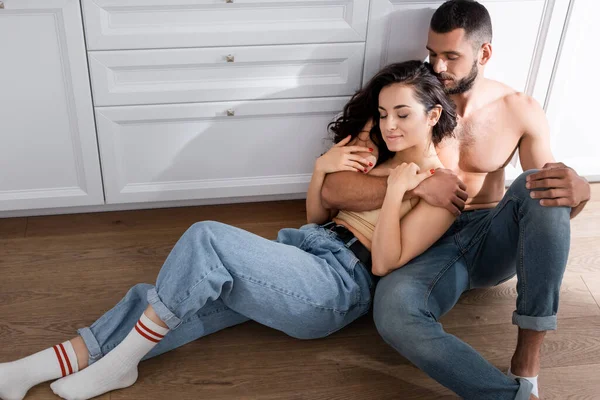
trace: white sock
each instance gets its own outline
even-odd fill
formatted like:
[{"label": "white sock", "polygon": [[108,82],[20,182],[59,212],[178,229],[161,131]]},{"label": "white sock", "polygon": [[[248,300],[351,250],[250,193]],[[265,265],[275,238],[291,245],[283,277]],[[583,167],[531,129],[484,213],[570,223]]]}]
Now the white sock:
[{"label": "white sock", "polygon": [[161,327],[142,314],[135,327],[121,343],[101,359],[79,373],[56,381],[51,386],[54,393],[66,400],[84,400],[92,398],[113,390],[124,388],[134,384],[138,375],[137,366],[144,356],[168,333],[169,329]]},{"label": "white sock", "polygon": [[76,354],[69,340],[65,342],[16,361],[0,364],[0,399],[7,400],[19,400],[23,399],[29,389],[34,386],[43,382],[60,378],[78,372],[78,364]]},{"label": "white sock", "polygon": [[523,377],[514,375],[511,371],[510,366],[507,373],[507,374],[509,378],[516,379],[524,379],[528,381],[533,384],[533,389],[531,394],[539,398],[538,383],[538,376],[532,377]]}]

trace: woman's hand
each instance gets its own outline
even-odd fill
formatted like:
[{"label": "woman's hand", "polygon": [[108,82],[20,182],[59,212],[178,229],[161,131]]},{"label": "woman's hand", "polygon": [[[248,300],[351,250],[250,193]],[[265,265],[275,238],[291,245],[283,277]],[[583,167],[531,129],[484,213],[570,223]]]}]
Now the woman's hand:
[{"label": "woman's hand", "polygon": [[400,194],[403,196],[406,191],[414,190],[422,181],[429,177],[434,173],[433,169],[423,173],[419,173],[421,169],[414,163],[402,163],[402,164],[391,170],[388,179],[388,193],[391,192]]},{"label": "woman's hand", "polygon": [[315,166],[315,171],[327,174],[342,171],[353,171],[366,172],[373,163],[365,158],[353,153],[363,152],[370,153],[374,149],[360,146],[346,146],[350,141],[351,137],[350,135],[335,145],[326,153],[317,159]]}]

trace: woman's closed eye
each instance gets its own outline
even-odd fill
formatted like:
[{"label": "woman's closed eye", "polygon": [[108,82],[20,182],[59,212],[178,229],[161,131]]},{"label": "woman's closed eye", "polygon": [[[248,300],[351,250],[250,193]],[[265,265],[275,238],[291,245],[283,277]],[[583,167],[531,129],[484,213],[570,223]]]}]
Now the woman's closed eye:
[{"label": "woman's closed eye", "polygon": [[[398,117],[403,119],[408,117],[408,113],[407,115],[398,115]],[[388,116],[386,115],[380,115],[380,119],[384,119]]]}]

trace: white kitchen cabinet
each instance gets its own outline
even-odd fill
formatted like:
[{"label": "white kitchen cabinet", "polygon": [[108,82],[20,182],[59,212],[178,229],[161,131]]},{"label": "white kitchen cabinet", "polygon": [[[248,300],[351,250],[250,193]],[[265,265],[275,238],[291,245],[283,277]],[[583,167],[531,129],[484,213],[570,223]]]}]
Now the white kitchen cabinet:
[{"label": "white kitchen cabinet", "polygon": [[369,0],[173,0],[168,2],[153,0],[82,0],[106,200],[108,204],[142,203],[235,198],[251,198],[257,196],[301,196],[306,192],[315,160],[332,141],[328,141],[327,125],[361,85],[364,57]]},{"label": "white kitchen cabinet", "polygon": [[[146,204],[165,206],[175,201],[198,202],[301,196],[305,192],[315,158],[330,144],[326,127],[355,91],[388,62],[427,58],[425,46],[430,17],[441,0],[105,0],[4,0],[0,19],[0,216],[28,209],[71,210],[72,206],[89,206],[77,209],[141,208]],[[546,107],[551,125],[555,155],[588,176],[600,174],[597,144],[586,118],[575,118],[586,105],[593,103],[587,81],[579,69],[588,59],[586,51],[593,46],[591,13],[582,11],[596,3],[589,0],[483,0],[494,21],[493,57],[485,74],[532,95]],[[507,179],[517,176],[519,168],[508,167]],[[564,27],[571,7],[572,23]]]},{"label": "white kitchen cabinet", "polygon": [[331,143],[326,127],[332,116],[343,107],[349,97],[326,98],[183,104],[119,107],[101,107],[96,110],[107,203],[119,203],[220,198],[243,196],[274,195],[305,193],[316,159]]},{"label": "white kitchen cabinet", "polygon": [[232,46],[307,43],[358,42],[365,41],[369,0],[165,0],[83,0],[88,49],[93,50]]},{"label": "white kitchen cabinet", "polygon": [[75,0],[4,0],[0,13],[0,211],[102,204],[104,202],[89,80],[79,1]]}]

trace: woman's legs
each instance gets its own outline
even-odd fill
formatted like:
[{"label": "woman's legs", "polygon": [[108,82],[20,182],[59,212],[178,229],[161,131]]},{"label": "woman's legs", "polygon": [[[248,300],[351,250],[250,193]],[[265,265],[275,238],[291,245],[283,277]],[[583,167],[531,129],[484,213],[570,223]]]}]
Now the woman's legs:
[{"label": "woman's legs", "polygon": [[[74,350],[76,355],[79,368],[80,371],[84,369],[88,366],[89,352],[85,343],[85,342],[81,336],[77,336],[70,340],[72,346]],[[147,306],[144,314],[151,320],[158,325],[164,328],[168,328],[160,319],[151,306]]]},{"label": "woman's legs", "polygon": [[[157,326],[162,322],[171,329],[165,336],[144,358],[156,355],[218,330],[252,319],[299,338],[312,338],[323,337],[340,328],[367,312],[370,302],[370,287],[372,283],[367,271],[361,266],[357,267],[356,258],[341,242],[333,238],[321,228],[309,226],[299,230],[282,230],[276,243],[230,226],[212,222],[207,222],[194,225],[183,235],[167,259],[159,275],[156,287],[141,285],[135,286],[121,302],[89,328],[81,329],[80,333],[92,363],[108,352],[121,352],[120,347],[110,350],[135,333],[133,328],[149,302],[158,317]],[[109,360],[101,360],[84,371],[54,383],[52,388],[65,398],[88,398],[122,386],[124,376],[131,378],[134,373],[125,371],[108,381],[105,372],[112,372]],[[141,293],[147,290],[147,302],[141,301]],[[76,347],[81,344],[81,339],[75,339]],[[137,361],[132,366],[137,375]]]},{"label": "woman's legs", "polygon": [[[147,298],[148,291],[155,286],[148,284],[138,284],[131,288],[120,302],[107,312],[90,326],[78,330],[79,337],[72,339],[79,359],[84,359],[83,366],[91,365],[108,353],[124,340],[124,339],[134,327],[139,317],[149,306]],[[215,331],[247,321],[248,319],[229,309],[220,302],[214,302],[204,307],[201,311],[184,320],[179,328],[168,333],[143,359],[150,358],[169,351]],[[84,345],[80,346],[82,341]]]}]

